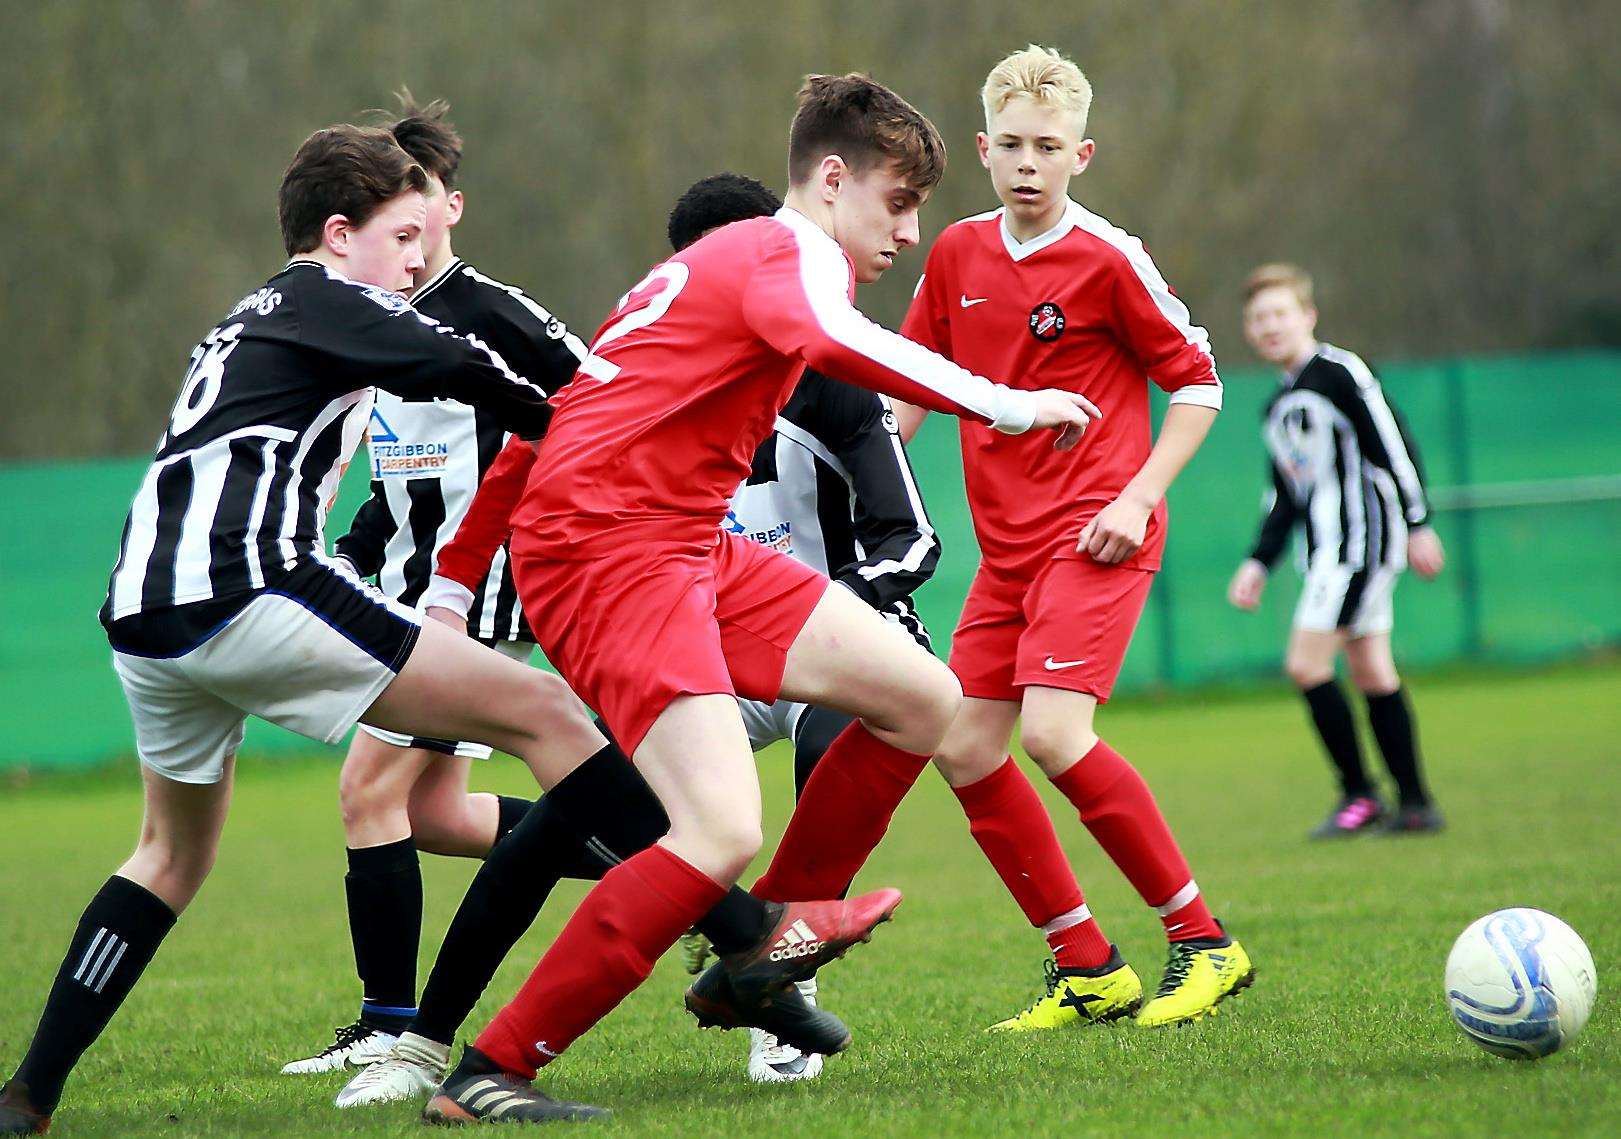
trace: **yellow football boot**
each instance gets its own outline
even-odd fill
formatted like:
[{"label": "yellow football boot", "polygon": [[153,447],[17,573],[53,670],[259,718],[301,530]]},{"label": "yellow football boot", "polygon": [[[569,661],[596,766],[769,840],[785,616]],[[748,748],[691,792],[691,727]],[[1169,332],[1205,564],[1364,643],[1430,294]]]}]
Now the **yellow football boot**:
[{"label": "yellow football boot", "polygon": [[684,968],[691,975],[696,976],[702,974],[713,951],[708,939],[696,929],[690,929],[679,938],[680,952]]},{"label": "yellow football boot", "polygon": [[1131,1016],[1142,1005],[1143,987],[1136,973],[1123,959],[1116,948],[1112,946],[1110,960],[1095,969],[1060,969],[1051,958],[1045,963],[1047,992],[1026,1010],[987,1028],[993,1032],[1020,1032],[1056,1029],[1078,1024],[1104,1023]]},{"label": "yellow football boot", "polygon": [[1218,1004],[1227,997],[1251,985],[1255,976],[1255,969],[1243,947],[1233,938],[1207,939],[1172,943],[1166,968],[1156,993],[1136,1016],[1136,1023],[1151,1027],[1191,1022],[1216,1013]]}]

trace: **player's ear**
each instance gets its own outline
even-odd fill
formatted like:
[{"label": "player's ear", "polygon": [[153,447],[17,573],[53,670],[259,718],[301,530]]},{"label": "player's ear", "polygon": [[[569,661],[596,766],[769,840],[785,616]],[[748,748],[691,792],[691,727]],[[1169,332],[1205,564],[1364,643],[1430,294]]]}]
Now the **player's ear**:
[{"label": "player's ear", "polygon": [[820,196],[825,203],[831,204],[838,195],[841,184],[849,177],[850,171],[842,157],[836,154],[824,156],[812,177]]},{"label": "player's ear", "polygon": [[448,194],[446,204],[446,227],[453,227],[459,223],[464,209],[464,198],[462,190],[456,189]]},{"label": "player's ear", "polygon": [[1072,176],[1080,174],[1086,169],[1095,153],[1096,147],[1095,141],[1089,138],[1083,140],[1078,147],[1076,153],[1076,160],[1071,172]]},{"label": "player's ear", "polygon": [[352,228],[350,221],[345,215],[335,214],[328,217],[322,226],[322,240],[327,249],[340,256],[346,256]]},{"label": "player's ear", "polygon": [[990,166],[989,159],[990,140],[987,132],[981,131],[976,133],[976,145],[980,161],[987,170]]}]

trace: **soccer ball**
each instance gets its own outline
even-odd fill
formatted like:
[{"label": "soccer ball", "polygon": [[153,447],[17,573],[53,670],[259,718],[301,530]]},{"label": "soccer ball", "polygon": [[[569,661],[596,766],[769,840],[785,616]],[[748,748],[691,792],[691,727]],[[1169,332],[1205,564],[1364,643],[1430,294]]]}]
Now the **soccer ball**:
[{"label": "soccer ball", "polygon": [[1457,939],[1446,961],[1445,984],[1450,1012],[1461,1031],[1484,1050],[1513,1059],[1537,1059],[1557,1051],[1577,1035],[1588,1020],[1596,995],[1596,974],[1590,952],[1576,932],[1558,918],[1533,908],[1513,908],[1490,913],[1471,924]]}]

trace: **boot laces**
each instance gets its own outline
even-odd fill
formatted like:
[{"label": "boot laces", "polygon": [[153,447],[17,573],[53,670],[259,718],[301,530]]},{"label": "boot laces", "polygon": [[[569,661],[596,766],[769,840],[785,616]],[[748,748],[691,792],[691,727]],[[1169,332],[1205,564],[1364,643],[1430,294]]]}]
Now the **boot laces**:
[{"label": "boot laces", "polygon": [[1166,968],[1156,992],[1156,998],[1168,996],[1186,981],[1197,953],[1196,949],[1184,943],[1172,943]]}]

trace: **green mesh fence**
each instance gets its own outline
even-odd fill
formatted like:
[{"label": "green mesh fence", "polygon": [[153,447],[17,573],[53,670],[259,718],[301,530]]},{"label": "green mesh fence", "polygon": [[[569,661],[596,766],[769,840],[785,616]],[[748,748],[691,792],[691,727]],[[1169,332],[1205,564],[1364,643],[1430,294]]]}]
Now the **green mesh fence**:
[{"label": "green mesh fence", "polygon": [[[1387,390],[1406,414],[1420,443],[1440,509],[1436,525],[1449,551],[1449,569],[1438,582],[1405,581],[1397,595],[1397,656],[1408,664],[1431,665],[1470,659],[1533,663],[1621,643],[1621,353],[1594,352],[1420,363],[1383,368]],[[129,725],[96,616],[125,512],[147,460],[137,459],[0,467],[0,517],[10,541],[0,548],[0,586],[8,608],[0,627],[1,767],[86,765],[131,752]],[[1244,681],[1276,674],[1299,582],[1287,564],[1274,575],[1262,614],[1239,614],[1224,603],[1225,582],[1251,542],[1259,514],[1263,467],[1257,424],[1274,379],[1254,372],[1227,374],[1227,405],[1209,441],[1172,492],[1170,540],[1165,564],[1129,654],[1119,693]],[[939,572],[918,598],[943,655],[977,558],[962,489],[954,423],[933,415],[913,445],[914,462],[945,549]],[[355,464],[333,514],[332,532],[340,533],[365,493],[364,464]],[[311,745],[279,729],[255,723],[246,746],[265,752],[307,749]]]}]

